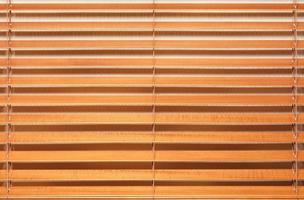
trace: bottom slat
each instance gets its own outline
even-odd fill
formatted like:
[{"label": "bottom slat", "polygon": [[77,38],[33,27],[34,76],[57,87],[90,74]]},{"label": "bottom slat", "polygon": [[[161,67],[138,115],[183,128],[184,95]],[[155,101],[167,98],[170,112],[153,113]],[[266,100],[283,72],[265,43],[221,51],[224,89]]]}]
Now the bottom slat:
[{"label": "bottom slat", "polygon": [[[169,197],[182,197],[186,198],[197,197],[216,197],[218,198],[223,197],[236,198],[240,197],[255,198],[261,197],[270,198],[274,198],[287,197],[285,198],[295,197],[295,192],[292,186],[228,186],[155,186],[155,196],[164,198]],[[70,195],[75,197],[80,196],[111,196],[115,197],[120,196],[149,196],[153,195],[153,186],[13,186],[10,191],[11,197],[18,196],[55,196],[59,197],[61,196]]]}]

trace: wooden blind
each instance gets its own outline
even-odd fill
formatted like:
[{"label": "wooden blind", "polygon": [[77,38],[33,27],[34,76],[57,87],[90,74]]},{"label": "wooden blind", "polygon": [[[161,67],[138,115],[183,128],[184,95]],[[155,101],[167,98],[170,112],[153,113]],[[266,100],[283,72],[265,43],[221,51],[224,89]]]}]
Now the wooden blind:
[{"label": "wooden blind", "polygon": [[0,198],[17,199],[82,199],[86,198],[121,199],[262,199],[289,199],[304,198],[302,163],[304,159],[303,145],[304,139],[301,127],[304,121],[303,108],[303,72],[304,1],[298,0],[93,0],[0,0],[0,147]]}]

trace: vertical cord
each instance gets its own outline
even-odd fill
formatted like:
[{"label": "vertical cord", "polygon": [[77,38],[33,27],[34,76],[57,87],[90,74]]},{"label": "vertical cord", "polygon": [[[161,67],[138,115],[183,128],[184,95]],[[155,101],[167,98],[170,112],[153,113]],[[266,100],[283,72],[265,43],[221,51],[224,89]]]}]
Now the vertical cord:
[{"label": "vertical cord", "polygon": [[298,49],[297,51],[298,43],[297,22],[298,18],[297,7],[298,7],[297,2],[297,0],[294,0],[293,3],[293,55],[292,61],[293,65],[292,67],[293,81],[293,113],[294,117],[293,124],[293,134],[294,138],[293,145],[293,150],[294,160],[293,167],[294,181],[293,179],[294,189],[297,197],[298,195],[298,96],[297,92],[298,76]]},{"label": "vertical cord", "polygon": [[7,81],[7,85],[6,90],[7,96],[6,113],[7,111],[6,132],[7,135],[6,140],[6,162],[7,178],[6,182],[7,196],[7,200],[9,197],[11,184],[10,177],[11,162],[10,161],[10,154],[11,146],[10,141],[11,123],[10,125],[11,117],[11,106],[10,101],[11,85],[11,58],[12,54],[11,45],[11,38],[12,32],[11,34],[12,24],[12,20],[11,22],[12,14],[12,9],[11,11],[12,5],[11,0],[7,0],[7,65],[6,69]]},{"label": "vertical cord", "polygon": [[153,199],[155,199],[155,164],[156,152],[155,145],[156,135],[155,131],[156,115],[156,110],[155,106],[156,102],[156,71],[155,48],[155,6],[155,0],[153,0],[153,11],[152,15],[153,19],[152,29],[153,27],[152,38],[152,67],[153,72],[152,77],[152,89],[153,95],[152,93],[153,103],[152,107],[153,117],[153,122],[152,129],[153,139],[152,146],[153,160],[152,164],[153,178],[152,182],[153,192]]}]

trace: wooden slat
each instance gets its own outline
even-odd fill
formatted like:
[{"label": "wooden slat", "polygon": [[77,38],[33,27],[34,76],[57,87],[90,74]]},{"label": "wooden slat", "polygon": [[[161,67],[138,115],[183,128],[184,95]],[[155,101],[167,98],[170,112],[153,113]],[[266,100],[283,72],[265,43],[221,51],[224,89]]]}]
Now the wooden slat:
[{"label": "wooden slat", "polygon": [[[11,48],[22,49],[33,49],[40,48],[47,49],[62,48],[66,49],[77,48],[91,48],[89,49],[98,48],[126,48],[130,49],[135,48],[153,48],[153,40],[83,40],[79,40],[12,40],[10,46]],[[293,41],[291,40],[236,40],[195,40],[154,40],[154,48],[181,48],[185,49],[194,48],[240,48],[268,49],[293,48]],[[0,46],[7,48],[7,41],[0,41]],[[299,48],[303,48],[304,44],[301,40],[297,42]]]},{"label": "wooden slat", "polygon": [[140,142],[150,143],[153,139],[153,136],[151,132],[137,131],[129,132],[131,131],[125,131],[117,132],[119,131],[89,132],[85,131],[81,132],[56,132],[12,132],[10,138],[12,143],[46,143],[44,144],[51,143],[108,143],[123,142],[127,143],[129,142],[133,143]]},{"label": "wooden slat", "polygon": [[[261,151],[263,150],[257,151],[250,150],[244,151],[239,151],[235,150],[231,151],[179,151],[170,150],[166,151],[156,151],[155,159],[158,161],[185,162],[190,162],[194,161],[199,162],[280,162],[289,162],[294,159],[292,151],[283,150]],[[299,157],[299,161],[303,159],[302,153]]]},{"label": "wooden slat", "polygon": [[[157,131],[156,133],[135,131],[123,131],[119,132],[115,131],[93,132],[89,132],[85,131],[81,132],[71,132],[65,131],[57,132],[53,131],[51,132],[12,132],[9,140],[13,143],[41,143],[45,144],[58,143],[114,143],[116,142],[133,143],[139,142],[144,143],[150,143],[154,140],[155,142],[166,143],[221,143],[225,144],[232,143],[290,143],[294,141],[294,136],[292,132],[251,132],[247,131],[235,132],[230,131],[220,132],[209,131],[201,132],[198,131],[194,132],[187,131],[175,132],[166,131],[166,132]],[[299,134],[298,141],[304,142],[304,138],[303,134]]]},{"label": "wooden slat", "polygon": [[[156,187],[156,197],[164,197],[168,195],[179,196],[184,196],[184,200],[185,199],[193,197],[201,197],[206,199],[213,197],[218,197],[222,198],[228,195],[233,198],[243,195],[243,197],[256,197],[273,198],[284,197],[288,198],[295,197],[292,186],[254,186],[256,187],[248,186],[235,187],[231,186],[160,186]],[[90,186],[92,187],[84,186],[80,187],[72,186],[48,186],[41,187],[37,186],[14,186],[11,190],[12,196],[16,195],[17,196],[28,195],[35,196],[44,195],[53,196],[56,192],[56,196],[67,195],[71,195],[80,197],[84,195],[92,196],[108,197],[108,195],[118,196],[125,195],[129,195],[129,197],[136,196],[143,197],[142,195],[148,196],[152,196],[153,192],[152,187],[148,186],[116,186],[112,187],[108,186]],[[220,193],[216,193],[219,189]]]},{"label": "wooden slat", "polygon": [[104,151],[12,151],[10,154],[10,160],[13,162],[57,162],[55,161],[62,162],[66,162],[79,161],[86,162],[107,161],[150,161],[153,159],[153,155],[152,151],[148,150],[136,150],[130,151],[122,150],[118,151],[106,150]]},{"label": "wooden slat", "polygon": [[[293,160],[293,151],[283,150],[263,150],[231,151],[176,151],[172,150],[164,151],[159,150],[155,152],[155,160],[163,162],[165,161],[176,162],[190,162],[194,161],[199,162],[289,162]],[[12,151],[10,154],[10,160],[14,162],[71,162],[80,161],[84,162],[97,161],[149,161],[153,160],[153,152],[148,150],[134,150],[130,151],[114,150],[107,150],[105,151],[35,151]],[[303,153],[299,153],[299,160],[304,160]]]},{"label": "wooden slat", "polygon": [[[291,3],[228,3],[230,4],[224,3],[202,3],[156,3],[155,6],[156,9],[171,9],[169,10],[176,9],[180,10],[191,9],[196,10],[200,9],[207,10],[241,10],[239,9],[248,10],[290,10],[293,8]],[[153,4],[149,3],[122,3],[116,2],[118,3],[100,3],[96,4],[92,3],[86,4],[81,3],[73,4],[69,3],[65,4],[52,3],[46,4],[42,4],[36,3],[38,4],[29,3],[23,4],[25,3],[12,4],[12,9],[15,10],[80,10],[113,9],[113,10],[120,9],[153,9]],[[299,9],[303,9],[303,4],[299,3]],[[0,4],[2,9],[6,8],[4,4]]]},{"label": "wooden slat", "polygon": [[292,170],[288,169],[231,169],[223,169],[225,170],[218,169],[204,170],[194,169],[192,170],[155,170],[155,176],[156,180],[167,180],[174,181],[178,180],[193,181],[263,181],[286,180],[290,180],[294,178]]},{"label": "wooden slat", "polygon": [[[189,85],[194,87],[203,86],[228,86],[226,87],[233,86],[247,87],[250,86],[268,86],[266,87],[278,86],[289,87],[293,85],[293,78],[291,77],[187,77],[183,76],[177,77],[167,77],[163,76],[165,77],[157,77],[155,80],[157,86],[168,85],[168,86],[185,85]],[[303,84],[303,81],[300,77],[300,84]]]},{"label": "wooden slat", "polygon": [[[295,177],[291,169],[245,169],[246,170],[241,169],[231,170],[227,169],[223,170],[214,169],[212,170],[156,170],[154,175],[156,180],[174,181],[178,180],[187,181],[259,181],[290,180]],[[10,173],[10,177],[12,181],[50,181],[79,180],[149,180],[153,179],[153,170],[12,170]]]},{"label": "wooden slat", "polygon": [[276,198],[285,196],[286,197],[294,195],[293,186],[236,186],[238,187],[233,186],[156,186],[155,189],[156,195],[160,195],[167,196],[165,195],[176,196],[183,196],[189,198],[195,196],[203,196],[206,198],[213,196],[213,198],[219,198],[224,196],[222,195],[228,196],[232,198],[235,198],[240,196],[244,198],[245,197],[261,197]]},{"label": "wooden slat", "polygon": [[0,169],[0,180],[1,182],[7,180],[7,176],[8,178],[7,174],[7,170],[5,169]]},{"label": "wooden slat", "polygon": [[153,178],[153,174],[152,170],[40,170],[34,169],[36,170],[12,170],[10,174],[11,181],[35,181],[39,180],[44,181],[52,181],[56,180],[60,181],[67,180],[135,180],[150,180]]},{"label": "wooden slat", "polygon": [[[13,105],[62,105],[151,105],[153,102],[153,98],[151,94],[143,95],[145,94],[119,95],[114,94],[112,95],[83,95],[71,94],[67,95],[57,94],[44,94],[46,95],[38,94],[13,94],[10,98],[10,103]],[[225,105],[247,105],[245,104],[254,105],[293,105],[292,95],[262,94],[257,95],[253,94],[244,95],[240,94],[208,94],[204,95],[198,94],[172,94],[170,95],[163,94],[155,96],[157,105]],[[4,105],[6,102],[6,95],[0,96],[0,101]],[[304,98],[299,95],[298,100],[298,104],[304,104]],[[35,102],[31,101],[34,97]]]},{"label": "wooden slat", "polygon": [[[38,68],[45,67],[59,68],[64,67],[78,67],[91,66],[106,67],[104,66],[128,67],[132,66],[132,68],[136,67],[137,68],[149,67],[152,68],[152,63],[153,65],[152,59],[136,58],[132,59],[128,58],[122,59],[115,58],[115,59],[74,59],[69,58],[55,59],[57,58],[51,59],[42,58],[38,59],[25,58],[19,59],[11,59],[11,65],[13,68],[16,67],[40,67]],[[0,58],[0,65],[5,65],[6,60],[5,59],[1,60]]]},{"label": "wooden slat", "polygon": [[1,163],[5,162],[7,158],[7,154],[5,150],[4,152],[4,148],[1,152],[0,150],[0,163]]},{"label": "wooden slat", "polygon": [[[152,57],[150,58],[106,58],[102,59],[86,58],[81,59],[79,58],[63,58],[59,59],[53,58],[42,58],[38,59],[26,58],[11,59],[11,65],[13,68],[20,67],[40,67],[38,68],[45,67],[59,68],[68,67],[81,67],[92,66],[99,67],[117,67],[134,68],[153,67],[153,62]],[[241,68],[252,67],[256,68],[257,67],[283,68],[292,67],[292,59],[284,58],[278,58],[274,59],[268,58],[262,58],[258,59],[252,58],[210,58],[206,59],[174,58],[165,58],[161,59],[155,59],[155,65],[159,68],[189,68],[190,66],[194,68],[205,67],[237,67]],[[5,65],[7,59],[0,59],[0,65]],[[304,65],[303,59],[298,59],[299,67]]]},{"label": "wooden slat", "polygon": [[11,84],[14,85],[45,85],[43,84],[50,85],[66,85],[64,84],[71,85],[105,85],[137,85],[141,85],[152,86],[152,75],[151,77],[147,76],[140,76],[126,77],[120,76],[112,77],[103,76],[79,77],[53,77],[41,76],[39,77],[12,77],[11,80]]},{"label": "wooden slat", "polygon": [[[223,124],[288,124],[292,123],[294,119],[293,120],[294,114],[270,113],[253,113],[255,114],[249,113],[206,113],[200,114],[194,113],[180,113],[176,114],[166,113],[156,113],[156,120],[155,118],[156,123],[165,124]],[[299,122],[302,122],[302,117],[300,117]]]},{"label": "wooden slat", "polygon": [[84,104],[102,105],[104,104],[119,105],[123,104],[136,105],[152,104],[153,100],[152,95],[140,95],[142,94],[136,95],[137,94],[131,95],[90,95],[91,94],[85,95],[73,95],[75,94],[67,95],[60,95],[56,94],[48,95],[41,95],[11,95],[10,101],[12,105],[26,105],[33,104],[32,98],[35,98],[35,104],[69,104],[67,105]]},{"label": "wooden slat", "polygon": [[[155,122],[161,124],[291,124],[294,119],[294,114],[290,113],[215,113],[179,113],[175,114],[169,113],[155,113]],[[29,114],[11,114],[11,124],[21,124],[58,123],[62,124],[69,123],[104,123],[117,124],[121,123],[134,124],[151,124],[153,121],[153,113],[71,113],[59,113],[55,114],[51,113],[33,113]],[[0,122],[6,122],[6,115],[0,115]],[[300,113],[298,123],[304,122],[304,118]]]},{"label": "wooden slat", "polygon": [[[189,142],[196,143],[220,143],[224,144],[235,143],[289,143],[295,139],[292,132],[249,132],[244,131],[236,132],[227,131],[223,132],[201,132],[197,131],[195,132],[185,131],[183,132],[157,132],[155,136],[155,140],[159,142],[178,143],[185,143]],[[303,141],[303,137],[299,140]]]},{"label": "wooden slat", "polygon": [[54,114],[50,113],[38,114],[30,113],[32,114],[11,114],[11,124],[28,124],[51,123],[57,123],[61,124],[68,123],[100,123],[121,124],[119,123],[126,124],[148,124],[152,123],[153,114],[151,113],[93,113],[78,113],[80,114],[72,113],[62,113]]},{"label": "wooden slat", "polygon": [[[155,29],[162,30],[167,29],[180,30],[184,29],[209,30],[267,30],[277,31],[280,30],[290,30],[294,27],[292,22],[229,22],[231,23],[223,22],[173,22],[155,22]],[[51,30],[58,29],[56,30],[83,29],[90,29],[94,30],[103,29],[121,29],[123,28],[128,29],[151,30],[153,27],[153,22],[141,22],[135,21],[133,22],[105,22],[101,23],[97,22],[12,22],[11,27],[12,30]],[[8,25],[7,23],[0,23],[0,29],[6,29]],[[300,22],[298,22],[298,30],[303,30],[303,24]]]},{"label": "wooden slat", "polygon": [[2,143],[6,142],[7,138],[7,134],[4,132],[0,132],[0,143]]},{"label": "wooden slat", "polygon": [[[234,87],[232,86],[245,87],[253,86],[260,87],[291,87],[293,84],[293,77],[194,77],[196,76],[188,77],[180,77],[164,76],[160,76],[155,78],[155,86],[178,86],[182,85],[193,86],[197,87],[200,86],[215,86]],[[29,76],[13,76],[11,79],[11,84],[14,85],[82,85],[135,85],[133,86],[142,85],[151,86],[153,83],[152,76],[94,76],[78,76],[74,77],[64,76],[59,77],[57,76],[41,76],[37,77]],[[299,86],[304,86],[303,78],[299,78]],[[4,83],[8,80],[4,77],[0,79],[0,83]]]},{"label": "wooden slat", "polygon": [[105,197],[114,196],[126,196],[131,195],[136,196],[151,195],[153,191],[152,190],[152,186],[12,186],[10,192],[11,196],[20,196],[24,195],[33,196],[49,195],[54,196],[70,195],[75,197],[79,195],[100,196],[105,195]]},{"label": "wooden slat", "polygon": [[[255,95],[249,94],[251,95],[229,94],[209,94],[211,95],[189,94],[177,95],[171,94],[173,95],[157,95],[156,100],[157,103],[166,105],[167,104],[176,105],[180,104],[195,105],[204,105],[202,104],[210,105],[223,104],[240,105],[245,104],[260,105],[288,105],[292,104],[292,95]],[[303,104],[303,96],[298,98],[299,103]]]}]

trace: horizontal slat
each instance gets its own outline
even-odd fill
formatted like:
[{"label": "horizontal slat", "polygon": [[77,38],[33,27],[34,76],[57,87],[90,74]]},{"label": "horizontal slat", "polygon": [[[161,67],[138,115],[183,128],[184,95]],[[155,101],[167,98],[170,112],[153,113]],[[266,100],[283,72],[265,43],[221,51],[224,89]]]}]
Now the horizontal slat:
[{"label": "horizontal slat", "polygon": [[[290,124],[294,122],[294,114],[290,113],[198,113],[155,113],[155,123],[160,124]],[[10,122],[13,124],[52,124],[56,123],[60,124],[87,123],[126,124],[151,124],[154,122],[152,113],[55,113],[34,113],[18,114],[14,113],[10,115]],[[0,116],[0,122],[6,122],[8,115],[4,114]],[[304,122],[304,116],[299,113],[298,122],[300,123]]]},{"label": "horizontal slat", "polygon": [[54,195],[52,196],[70,195],[74,196],[81,195],[89,195],[100,196],[105,195],[105,197],[114,196],[136,196],[151,195],[153,191],[152,186],[52,186],[25,186],[13,186],[10,190],[10,194],[13,198],[14,195],[18,196],[27,195],[35,196],[44,195]]},{"label": "horizontal slat", "polygon": [[153,179],[153,170],[38,170],[34,170],[11,170],[10,177],[11,181],[35,181],[39,180],[43,181],[66,180],[149,180]]},{"label": "horizontal slat", "polygon": [[[188,77],[183,76],[179,77],[159,77],[155,78],[155,82],[156,86],[169,85],[169,86],[184,85],[190,85],[195,87],[204,86],[228,86],[226,87],[233,86],[238,86],[242,87],[253,86],[264,86],[268,87],[275,86],[285,86],[289,87],[293,85],[294,78],[290,77]],[[303,81],[302,78],[299,78],[299,84],[303,85]]]},{"label": "horizontal slat", "polygon": [[142,151],[138,150],[128,151],[114,151],[109,150],[105,151],[11,151],[10,156],[11,161],[16,162],[53,162],[57,161],[64,162],[81,161],[88,162],[93,161],[91,162],[98,161],[151,161],[153,158],[153,152],[149,150]]},{"label": "horizontal slat", "polygon": [[[155,86],[179,86],[184,85],[196,87],[200,86],[204,86],[241,87],[248,87],[252,86],[259,87],[292,87],[294,83],[294,77],[194,77],[181,77],[163,76],[155,77],[154,83],[152,76],[148,77],[142,76],[94,76],[81,77],[81,76],[76,77],[62,76],[61,77],[55,76],[50,77],[46,76],[32,77],[34,76],[12,76],[10,81],[11,85],[79,85],[124,85],[140,85],[153,86],[155,81]],[[298,86],[304,86],[304,78],[298,78]],[[4,77],[0,79],[0,83],[5,84],[8,78]]]},{"label": "horizontal slat", "polygon": [[0,181],[7,180],[8,176],[8,172],[7,174],[8,171],[5,169],[0,169]]},{"label": "horizontal slat", "polygon": [[[290,143],[294,141],[294,133],[290,132],[234,132],[229,131],[221,132],[198,132],[200,131],[193,132],[187,131],[177,132],[164,132],[158,131],[154,133],[150,132],[144,132],[136,131],[132,132],[128,131],[114,132],[116,131],[92,132],[70,132],[66,131],[58,132],[53,131],[51,132],[12,132],[9,140],[13,143],[89,143],[114,143],[116,142],[133,143],[139,142],[144,143],[158,142],[167,143]],[[299,134],[298,141],[304,142],[304,138],[303,134]]]},{"label": "horizontal slat", "polygon": [[[277,199],[281,195],[288,197],[295,196],[294,191],[292,186],[242,186],[234,187],[236,186],[155,186],[155,194],[158,196],[164,196],[168,195],[179,196],[183,196],[187,198],[195,196],[203,196],[206,198],[213,196],[220,197],[224,195],[228,195],[231,197],[239,197],[240,194],[244,197],[277,197]],[[153,190],[151,186],[82,186],[39,186],[13,186],[10,191],[10,195],[30,195],[34,196],[43,195],[54,195],[58,196],[63,195],[73,195],[74,197],[78,195],[92,195],[96,196],[109,195],[116,196],[127,195],[131,196],[136,195],[136,196],[145,195],[153,195]]]},{"label": "horizontal slat", "polygon": [[[96,67],[114,67],[135,68],[139,68],[148,67],[152,68],[154,62],[157,68],[189,68],[190,66],[194,68],[203,67],[235,67],[244,68],[249,67],[254,68],[259,67],[284,68],[293,66],[292,59],[284,58],[258,58],[260,59],[252,58],[209,58],[203,59],[199,58],[195,59],[189,58],[165,58],[161,59],[159,58],[154,60],[153,62],[152,55],[151,58],[106,58],[102,59],[86,58],[82,59],[78,58],[41,58],[37,59],[27,58],[16,58],[11,59],[11,64],[12,68],[19,67],[50,67],[54,68],[75,67],[95,66]],[[298,59],[299,66],[301,69],[304,64],[304,59]],[[0,59],[0,65],[7,65],[7,60],[5,59]]]},{"label": "horizontal slat", "polygon": [[[245,113],[206,113],[200,114],[194,113],[180,113],[176,114],[166,113],[156,113],[155,122],[162,124],[291,124],[294,120],[294,114],[270,113],[272,114],[266,113],[251,114]],[[299,122],[302,122],[302,117],[300,114]]]},{"label": "horizontal slat", "polygon": [[[228,22],[230,23],[224,22],[176,22],[171,22],[109,22],[102,22],[104,23],[96,22],[12,22],[10,28],[13,30],[42,30],[65,29],[124,29],[142,29],[142,30],[155,28],[157,30],[173,29],[174,30],[190,29],[205,30],[220,30],[224,29],[231,30],[292,30],[293,26],[293,22]],[[8,29],[8,24],[6,23],[0,23],[0,29]],[[303,23],[298,22],[298,30],[303,30]]]},{"label": "horizontal slat", "polygon": [[[196,10],[200,9],[207,10],[238,10],[242,9],[247,10],[289,10],[293,9],[292,4],[290,3],[231,3],[227,4],[227,3],[192,3],[155,3],[155,6],[151,3],[121,3],[117,2],[118,3],[101,3],[95,4],[97,3],[81,4],[82,3],[73,4],[69,3],[65,4],[52,3],[44,4],[23,3],[14,4],[13,2],[11,9],[16,10],[85,10],[114,9],[112,10],[121,9],[154,9],[152,8],[161,9],[169,9],[169,10],[173,9],[182,10],[191,9]],[[303,9],[303,4],[299,3],[299,9]],[[5,4],[0,4],[1,8],[6,9]]]},{"label": "horizontal slat", "polygon": [[7,134],[4,132],[0,132],[0,143],[4,143],[7,139]]},{"label": "horizontal slat", "polygon": [[[114,150],[107,150],[105,151],[12,151],[10,154],[10,161],[15,162],[70,162],[81,161],[83,162],[98,161],[150,161],[154,160],[161,162],[194,162],[192,161],[201,162],[289,162],[294,160],[293,151],[281,150],[259,150],[255,151],[251,150],[243,151],[202,151],[177,151],[172,150],[168,151],[163,151],[159,150],[155,152],[155,156],[151,150],[134,150],[130,151]],[[299,153],[298,159],[301,161],[304,160],[303,153]]]},{"label": "horizontal slat", "polygon": [[291,186],[236,186],[180,186],[156,186],[155,191],[157,195],[170,195],[183,196],[187,198],[194,196],[198,196],[202,195],[206,197],[211,196],[218,198],[224,195],[228,195],[231,197],[236,197],[239,195],[244,198],[245,197],[252,197],[256,195],[260,197],[272,197],[274,198],[280,195],[288,195],[286,196],[294,195],[293,187]]},{"label": "horizontal slat", "polygon": [[[158,94],[153,101],[153,95],[136,94],[130,95],[121,95],[117,94],[109,95],[84,95],[70,94],[66,95],[56,94],[48,94],[44,95],[40,94],[12,94],[9,101],[11,105],[151,105],[155,102],[156,105],[222,105],[226,104],[233,105],[244,105],[248,104],[253,105],[293,105],[292,95],[261,94],[257,95],[253,94],[246,95],[238,94],[215,94],[217,95],[209,94],[205,95],[199,94],[182,94],[178,95],[174,94],[169,95],[161,94]],[[7,95],[0,95],[0,102],[5,105],[7,101]],[[304,104],[304,98],[299,95],[298,100],[298,104]],[[34,98],[36,102],[32,102]]]},{"label": "horizontal slat", "polygon": [[[67,30],[72,29],[76,30],[83,29],[90,29],[94,30],[103,29],[134,29],[145,30],[149,29],[152,30],[153,28],[157,30],[165,30],[169,29],[176,30],[188,29],[203,30],[244,30],[242,31],[251,30],[260,30],[269,31],[288,30],[292,30],[293,26],[293,22],[228,22],[230,23],[224,22],[174,22],[176,21],[168,22],[141,22],[136,21],[132,22],[102,22],[104,23],[96,22],[12,22],[10,26],[11,30],[55,30],[53,29],[62,30]],[[8,29],[8,23],[0,23],[0,29]],[[303,30],[303,23],[298,21],[298,31]]]},{"label": "horizontal slat", "polygon": [[[220,39],[222,40],[154,40],[156,41],[150,40],[12,40],[9,46],[14,49],[22,48],[31,49],[42,48],[42,49],[65,48],[63,49],[80,48],[126,48],[130,49],[135,48],[153,48],[181,48],[185,49],[196,48],[248,48],[260,49],[287,48],[292,48],[294,44],[292,40],[240,40],[226,40]],[[8,43],[5,41],[0,41],[0,46],[7,48]],[[304,48],[304,44],[301,40],[297,42],[298,48]]]},{"label": "horizontal slat", "polygon": [[[156,98],[156,103],[161,104],[168,104],[175,105],[182,104],[193,105],[198,104],[196,105],[205,104],[210,105],[221,104],[242,105],[246,104],[259,105],[289,105],[293,103],[292,96],[288,95],[266,95],[262,94],[258,95],[238,95],[232,94],[200,95],[188,94],[186,95],[158,95]],[[303,104],[304,97],[299,96],[298,101],[299,104]]]},{"label": "horizontal slat", "polygon": [[195,170],[155,170],[155,176],[156,180],[167,180],[174,181],[178,180],[193,181],[264,181],[289,180],[294,177],[292,170],[288,169],[252,169],[254,170],[248,169],[236,169],[232,170],[228,169],[220,170],[216,169],[206,170],[193,169]]},{"label": "horizontal slat", "polygon": [[154,176],[155,180],[175,181],[179,180],[186,181],[271,181],[290,180],[295,177],[291,169],[245,169],[227,170],[229,169],[221,170],[199,170],[157,170],[154,172],[151,170],[10,170],[10,179],[13,181],[44,181],[85,180],[151,180]]},{"label": "horizontal slat", "polygon": [[100,142],[104,143],[119,142],[144,142],[149,143],[153,140],[153,136],[151,132],[138,131],[130,132],[131,131],[111,132],[57,132],[51,131],[53,132],[12,132],[10,138],[12,143],[52,143],[75,143],[80,142],[86,143],[84,142],[93,143]]},{"label": "horizontal slat", "polygon": [[[155,155],[156,161],[167,161],[176,162],[180,161],[189,162],[195,161],[200,162],[276,162],[280,161],[282,162],[286,162],[290,161],[294,159],[293,151],[274,150],[272,151],[254,151],[250,150],[246,151],[235,151],[237,150],[231,151],[175,151],[172,150],[168,151],[156,151]],[[303,154],[299,153],[299,160],[303,160]]]},{"label": "horizontal slat", "polygon": [[65,113],[59,114],[53,114],[49,113],[41,114],[30,114],[11,114],[11,124],[24,124],[31,123],[29,124],[50,123],[60,123],[58,124],[67,123],[108,123],[112,124],[127,123],[135,124],[137,123],[142,124],[152,123],[153,115],[152,113],[122,113],[114,114],[116,113],[98,114],[92,114],[88,113],[78,114],[69,114]]},{"label": "horizontal slat", "polygon": [[4,148],[1,152],[0,150],[0,163],[1,161],[4,162],[7,158],[7,153],[8,152],[4,151]]},{"label": "horizontal slat", "polygon": [[[289,142],[294,140],[294,134],[291,132],[248,132],[244,131],[240,132],[232,132],[228,131],[222,132],[198,132],[200,131],[192,132],[188,131],[180,132],[161,132],[157,131],[155,137],[155,141],[159,142],[178,143],[185,143],[189,142],[196,143],[221,143],[225,144],[234,143],[282,143]],[[303,136],[299,136],[299,141],[304,141]]]}]

